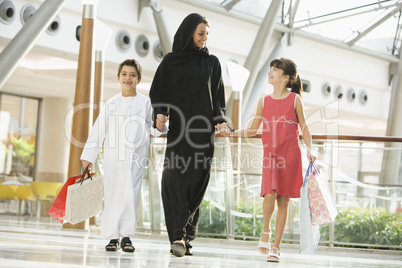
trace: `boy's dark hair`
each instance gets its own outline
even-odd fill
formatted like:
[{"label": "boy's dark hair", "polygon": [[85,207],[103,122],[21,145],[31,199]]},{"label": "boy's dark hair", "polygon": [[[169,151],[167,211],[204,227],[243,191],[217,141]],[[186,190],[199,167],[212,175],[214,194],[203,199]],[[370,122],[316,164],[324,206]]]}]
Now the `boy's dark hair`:
[{"label": "boy's dark hair", "polygon": [[120,74],[123,66],[130,66],[135,67],[137,71],[138,79],[141,79],[142,69],[141,65],[134,59],[127,59],[121,63],[120,64],[118,68],[118,72],[117,76],[119,77]]}]

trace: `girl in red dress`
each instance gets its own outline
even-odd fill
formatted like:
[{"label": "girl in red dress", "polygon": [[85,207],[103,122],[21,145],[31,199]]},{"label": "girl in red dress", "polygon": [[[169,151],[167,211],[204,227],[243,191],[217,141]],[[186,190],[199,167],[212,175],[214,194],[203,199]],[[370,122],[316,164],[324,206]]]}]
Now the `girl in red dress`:
[{"label": "girl in red dress", "polygon": [[[261,98],[258,104],[256,115],[250,127],[246,129],[231,132],[224,123],[218,129],[223,136],[246,137],[251,137],[256,134],[263,121],[262,141],[264,152],[262,176],[261,195],[264,199],[263,204],[263,210],[264,226],[258,246],[259,252],[267,256],[267,262],[279,262],[280,256],[280,246],[287,221],[289,198],[300,198],[300,190],[303,180],[301,154],[299,140],[299,125],[307,148],[307,160],[314,162],[316,158],[312,153],[311,145],[312,141],[310,131],[306,123],[301,95],[302,91],[302,84],[297,72],[296,64],[291,60],[284,58],[272,60],[268,74],[268,82],[274,86],[273,94]],[[278,207],[275,230],[275,238],[272,250],[270,247],[271,221],[275,206],[275,199]]]}]

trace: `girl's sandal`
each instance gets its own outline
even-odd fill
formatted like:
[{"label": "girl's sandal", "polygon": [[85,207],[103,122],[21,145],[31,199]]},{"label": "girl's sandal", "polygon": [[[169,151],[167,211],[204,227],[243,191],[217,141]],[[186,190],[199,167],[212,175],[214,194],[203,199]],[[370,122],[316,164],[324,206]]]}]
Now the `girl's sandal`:
[{"label": "girl's sandal", "polygon": [[105,246],[106,251],[117,251],[119,246],[119,240],[117,239],[111,239],[108,245]]},{"label": "girl's sandal", "polygon": [[276,247],[272,247],[272,249],[268,257],[267,258],[267,262],[279,262],[280,260],[280,250]]},{"label": "girl's sandal", "polygon": [[[272,233],[268,232],[265,232],[263,230],[261,235],[265,234],[268,235],[268,242],[263,242],[260,236],[260,239],[258,243],[258,250],[261,254],[266,255],[268,255],[270,250],[270,241],[269,243],[270,238],[270,234]],[[265,252],[261,249],[269,249],[267,250],[269,251]]]},{"label": "girl's sandal", "polygon": [[124,252],[130,252],[130,253],[134,252],[135,249],[129,237],[124,237],[121,241],[121,247]]}]

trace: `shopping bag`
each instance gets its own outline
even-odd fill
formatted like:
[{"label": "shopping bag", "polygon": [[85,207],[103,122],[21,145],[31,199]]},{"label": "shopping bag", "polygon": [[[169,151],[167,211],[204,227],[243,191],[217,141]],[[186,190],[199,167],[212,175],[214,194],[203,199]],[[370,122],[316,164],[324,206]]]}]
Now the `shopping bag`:
[{"label": "shopping bag", "polygon": [[307,180],[307,187],[311,220],[313,225],[319,225],[328,223],[333,222],[338,213],[329,190],[323,177],[323,172],[318,172],[315,166],[315,173],[314,170],[309,176]]},{"label": "shopping bag", "polygon": [[52,204],[47,213],[61,223],[63,223],[62,217],[66,216],[65,215],[65,208],[67,193],[68,186],[75,184],[77,181],[81,180],[86,177],[85,176],[89,174],[89,169],[84,169],[86,170],[81,170],[80,174],[76,176],[68,178],[64,185]]},{"label": "shopping bag", "polygon": [[308,168],[304,179],[303,186],[301,187],[299,208],[300,222],[300,245],[299,254],[315,254],[317,249],[320,238],[320,229],[319,225],[313,225],[311,219],[308,196],[307,183],[309,176],[313,174],[313,170],[312,163],[310,163]]},{"label": "shopping bag", "polygon": [[76,184],[68,186],[66,201],[65,212],[65,216],[61,218],[66,222],[68,222],[72,224],[76,224],[97,215],[102,211],[103,205],[103,188],[104,190],[103,176],[95,176],[82,180],[78,181]]}]

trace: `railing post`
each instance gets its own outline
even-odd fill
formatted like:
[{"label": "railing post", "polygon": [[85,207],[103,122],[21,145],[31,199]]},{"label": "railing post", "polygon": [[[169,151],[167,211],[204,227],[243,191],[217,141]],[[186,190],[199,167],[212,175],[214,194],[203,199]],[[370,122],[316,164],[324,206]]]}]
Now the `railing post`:
[{"label": "railing post", "polygon": [[154,169],[158,168],[157,164],[158,164],[155,153],[154,148],[155,138],[151,138],[150,143],[148,158],[148,168],[147,172],[149,191],[150,218],[151,224],[150,229],[151,227],[151,233],[160,233],[161,229],[161,218],[163,211],[160,205],[160,193],[158,181],[158,175],[154,173]]},{"label": "railing post", "polygon": [[[335,147],[334,145],[335,141],[336,140],[332,139],[331,144],[331,157],[330,174],[330,178],[331,192],[332,196],[335,200],[334,200],[336,205],[336,196],[335,188],[334,173],[335,157],[335,153],[334,149]],[[329,225],[329,247],[332,248],[334,244],[334,222],[331,222]]]},{"label": "railing post", "polygon": [[[226,220],[226,225],[227,239],[228,239],[232,238],[233,234],[232,229],[232,216],[231,212],[232,206],[232,183],[233,177],[226,174],[225,195],[225,200]],[[229,156],[231,155],[230,148],[231,144],[229,142],[229,146],[225,146],[225,155]],[[228,149],[229,147],[229,153],[228,151],[227,147]]]}]

